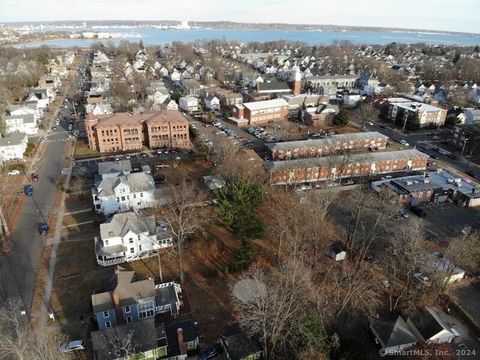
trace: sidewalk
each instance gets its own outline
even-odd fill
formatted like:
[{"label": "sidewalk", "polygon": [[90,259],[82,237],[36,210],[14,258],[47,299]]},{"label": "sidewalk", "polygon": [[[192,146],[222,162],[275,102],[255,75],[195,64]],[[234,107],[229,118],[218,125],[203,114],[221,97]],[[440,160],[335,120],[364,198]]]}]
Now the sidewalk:
[{"label": "sidewalk", "polygon": [[[44,329],[47,327],[48,315],[51,312],[50,308],[51,294],[53,284],[53,280],[57,256],[57,253],[61,238],[61,233],[63,226],[63,219],[65,212],[65,202],[66,192],[63,192],[60,204],[60,210],[58,213],[54,236],[46,241],[48,244],[53,246],[51,254],[46,282],[45,281],[43,304],[38,323],[39,329]],[[71,162],[68,175],[65,183],[69,184],[71,176],[71,170],[73,163]],[[73,153],[75,150],[75,146],[73,146]],[[76,138],[74,138],[73,142],[76,142]]]}]

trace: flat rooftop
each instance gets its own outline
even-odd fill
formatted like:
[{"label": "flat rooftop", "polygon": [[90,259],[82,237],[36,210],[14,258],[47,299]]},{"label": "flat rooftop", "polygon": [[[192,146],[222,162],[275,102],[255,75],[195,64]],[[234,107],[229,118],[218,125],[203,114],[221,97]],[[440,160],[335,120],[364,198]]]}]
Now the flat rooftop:
[{"label": "flat rooftop", "polygon": [[326,138],[318,139],[312,139],[296,141],[292,141],[266,144],[266,147],[273,152],[274,151],[283,151],[292,150],[300,148],[315,148],[333,145],[344,142],[357,140],[384,139],[388,139],[388,136],[382,134],[378,132],[357,132],[359,133],[354,133],[336,134]]},{"label": "flat rooftop", "polygon": [[334,156],[311,158],[307,158],[291,160],[271,161],[266,164],[267,169],[274,171],[279,171],[287,169],[294,169],[322,167],[348,162],[352,163],[373,162],[395,160],[404,160],[423,159],[426,161],[429,156],[415,149],[404,150],[383,152],[378,152],[354,154],[350,154],[347,159],[343,155]]}]

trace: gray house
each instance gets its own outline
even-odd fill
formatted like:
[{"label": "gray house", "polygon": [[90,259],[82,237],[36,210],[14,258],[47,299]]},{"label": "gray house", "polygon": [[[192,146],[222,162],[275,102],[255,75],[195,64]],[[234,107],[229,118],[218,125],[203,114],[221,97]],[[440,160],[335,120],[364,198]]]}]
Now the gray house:
[{"label": "gray house", "polygon": [[108,291],[92,295],[91,298],[92,308],[97,320],[99,330],[103,330],[124,324],[129,324],[136,321],[153,317],[158,313],[170,312],[171,316],[177,316],[181,305],[180,295],[181,291],[180,285],[173,282],[156,285],[153,279],[149,279],[137,281],[134,280],[135,274],[133,271],[127,271],[118,265],[110,282]]}]

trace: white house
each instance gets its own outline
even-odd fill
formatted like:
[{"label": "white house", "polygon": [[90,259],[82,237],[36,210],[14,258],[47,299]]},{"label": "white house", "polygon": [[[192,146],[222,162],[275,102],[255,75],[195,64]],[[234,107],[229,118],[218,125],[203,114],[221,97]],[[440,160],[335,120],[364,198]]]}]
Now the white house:
[{"label": "white house", "polygon": [[101,115],[112,114],[113,110],[110,103],[96,103],[94,104],[87,104],[86,107],[86,113],[91,113],[94,115]]},{"label": "white house", "polygon": [[151,101],[155,104],[163,104],[168,99],[170,95],[168,90],[165,88],[158,88],[160,89],[155,89],[152,94],[148,95],[147,99]]},{"label": "white house", "polygon": [[450,343],[455,336],[451,329],[432,308],[424,307],[415,313],[407,318],[407,323],[417,337],[421,340],[428,343]]},{"label": "white house", "polygon": [[343,101],[344,105],[349,106],[356,106],[362,99],[361,95],[357,94],[346,94],[345,96],[344,94]]},{"label": "white house", "polygon": [[116,177],[104,176],[96,182],[95,186],[92,190],[93,203],[96,211],[103,214],[108,215],[123,211],[127,211],[132,209],[137,210],[151,206],[155,202],[154,192],[155,186],[152,176],[142,173],[133,173]]},{"label": "white house", "polygon": [[199,107],[198,99],[196,97],[190,96],[184,96],[186,97],[181,97],[179,100],[179,108],[187,112],[191,112],[198,111]]},{"label": "white house", "polygon": [[40,97],[35,94],[36,93],[31,92],[28,97],[26,101],[27,102],[37,102],[37,106],[42,109],[44,109],[49,106],[50,100],[48,97],[49,96],[44,97]]},{"label": "white house", "polygon": [[37,124],[41,116],[39,115],[42,114],[43,116],[43,110],[39,111],[39,109],[37,109],[36,103],[31,103],[33,104],[17,105],[9,105],[6,110],[7,115],[13,116],[26,115],[33,114],[34,116],[35,121]]},{"label": "white house", "polygon": [[24,115],[16,115],[4,116],[4,120],[6,127],[6,133],[20,132],[31,135],[38,133],[38,128],[36,120],[34,114],[26,114]]},{"label": "white house", "polygon": [[382,353],[388,355],[393,355],[416,344],[420,339],[416,337],[412,330],[400,315],[395,321],[383,319],[370,319],[370,328],[381,348]]},{"label": "white house", "polygon": [[170,75],[170,79],[174,82],[180,81],[181,79],[181,75],[175,68]]},{"label": "white house", "polygon": [[14,132],[3,137],[0,137],[0,163],[3,163],[5,161],[17,159],[23,159],[24,152],[27,149],[28,139],[26,134],[18,132]]},{"label": "white house", "polygon": [[220,108],[220,101],[215,95],[211,94],[210,94],[205,97],[205,105],[207,109],[212,110],[219,110]]},{"label": "white house", "polygon": [[167,110],[178,110],[178,105],[172,98],[172,101],[171,99],[167,105]]},{"label": "white house", "polygon": [[154,216],[143,216],[131,211],[126,213],[116,214],[106,222],[100,225],[100,238],[95,238],[95,249],[97,261],[101,266],[108,266],[155,255],[159,249],[172,246],[172,238],[171,233],[168,227],[164,222],[156,221]]}]

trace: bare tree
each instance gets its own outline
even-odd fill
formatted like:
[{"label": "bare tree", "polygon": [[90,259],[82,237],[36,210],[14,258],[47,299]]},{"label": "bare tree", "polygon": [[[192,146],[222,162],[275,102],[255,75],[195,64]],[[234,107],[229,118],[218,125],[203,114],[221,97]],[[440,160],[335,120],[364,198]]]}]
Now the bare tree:
[{"label": "bare tree", "polygon": [[124,326],[120,327],[114,327],[98,333],[98,340],[102,348],[107,350],[109,354],[111,354],[113,358],[129,359],[133,355],[137,354],[135,341],[136,331],[138,324],[134,324],[130,325],[128,329]]},{"label": "bare tree", "polygon": [[0,359],[31,360],[60,360],[68,358],[67,354],[63,354],[58,351],[59,346],[67,342],[67,338],[59,333],[47,329],[42,331],[33,329],[28,323],[27,315],[22,315],[21,306],[14,302],[8,301],[1,306],[0,311]]},{"label": "bare tree", "polygon": [[404,310],[414,307],[413,300],[416,290],[413,285],[414,275],[422,266],[425,262],[424,236],[422,223],[418,220],[412,219],[411,221],[400,223],[400,226],[394,228],[394,233],[389,238],[389,244],[382,258],[382,263],[385,267],[385,272],[388,282],[389,307],[390,311],[394,311],[402,303]]},{"label": "bare tree", "polygon": [[362,126],[365,126],[366,121],[376,120],[378,117],[378,110],[374,107],[372,103],[362,103],[358,108],[358,113],[360,118],[362,122]]},{"label": "bare tree", "polygon": [[178,262],[180,278],[182,284],[184,281],[184,249],[187,242],[195,232],[201,231],[208,222],[210,218],[210,211],[204,206],[206,197],[204,193],[196,190],[192,184],[188,184],[184,182],[182,185],[170,188],[170,195],[165,205],[160,205],[156,210],[156,216],[167,223],[172,233],[174,248]]},{"label": "bare tree", "polygon": [[[299,263],[290,262],[281,265],[278,270],[262,268],[254,266],[240,277],[259,284],[259,291],[252,296],[240,297],[232,291],[232,296],[235,310],[241,326],[251,333],[260,337],[266,359],[272,359],[285,348],[292,335],[297,322],[301,322],[306,314],[305,309],[307,302],[306,292],[310,285],[309,271]],[[302,270],[296,269],[302,267]]]}]

